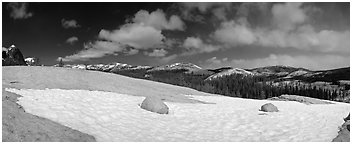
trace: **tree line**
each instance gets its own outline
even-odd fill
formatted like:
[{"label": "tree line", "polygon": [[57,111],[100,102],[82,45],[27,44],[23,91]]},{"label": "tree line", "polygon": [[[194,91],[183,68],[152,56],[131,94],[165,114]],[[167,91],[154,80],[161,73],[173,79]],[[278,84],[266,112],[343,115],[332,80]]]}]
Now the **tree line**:
[{"label": "tree line", "polygon": [[146,70],[128,70],[124,71],[117,71],[113,72],[119,74],[128,76],[156,81],[170,84],[188,87],[201,91],[210,93],[223,95],[233,97],[237,97],[255,99],[265,99],[279,96],[285,94],[294,95],[298,95],[321,99],[338,101],[342,98],[349,96],[348,91],[350,87],[345,87],[342,89],[329,89],[305,83],[282,83],[278,84],[273,81],[277,77],[255,76],[234,75],[224,76],[216,79],[210,80],[205,80],[209,75],[206,74],[198,75],[191,73],[186,73],[186,70],[158,71],[147,72]]}]

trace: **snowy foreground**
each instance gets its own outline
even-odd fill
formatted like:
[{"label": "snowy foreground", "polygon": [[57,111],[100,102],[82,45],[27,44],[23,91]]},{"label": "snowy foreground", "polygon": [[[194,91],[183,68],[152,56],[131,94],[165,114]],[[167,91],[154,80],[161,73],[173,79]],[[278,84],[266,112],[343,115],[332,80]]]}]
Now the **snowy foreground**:
[{"label": "snowy foreground", "polygon": [[[254,100],[216,96],[190,96],[195,99],[216,104],[201,104],[165,102],[170,107],[170,114],[166,115],[162,115],[143,110],[138,106],[145,98],[109,92],[80,90],[72,90],[50,89],[43,90],[23,89],[22,90],[6,88],[6,91],[12,92],[24,96],[17,99],[18,103],[29,113],[52,120],[61,124],[94,136],[97,141],[245,141],[247,142],[254,141],[323,141],[330,142],[333,138],[337,136],[338,128],[343,122],[343,118],[349,114],[349,104],[333,102],[336,104],[322,104],[308,105],[291,101],[280,101]],[[261,105],[270,102],[277,106],[280,111],[275,113],[265,113],[258,110]]]}]

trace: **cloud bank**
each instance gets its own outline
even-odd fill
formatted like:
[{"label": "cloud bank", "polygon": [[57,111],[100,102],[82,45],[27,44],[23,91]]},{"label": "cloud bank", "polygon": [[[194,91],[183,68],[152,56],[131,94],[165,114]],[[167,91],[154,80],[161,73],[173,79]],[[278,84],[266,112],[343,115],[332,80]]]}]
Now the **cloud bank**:
[{"label": "cloud bank", "polygon": [[310,50],[324,52],[349,52],[349,30],[342,31],[324,30],[317,31],[314,27],[306,22],[308,18],[300,3],[287,3],[283,4],[274,4],[271,10],[273,18],[272,27],[254,27],[248,22],[246,17],[242,17],[234,20],[226,21],[222,22],[220,27],[211,35],[217,41],[222,43],[228,47],[234,47],[244,45],[253,45],[266,47],[285,48],[294,48],[304,50]]},{"label": "cloud bank", "polygon": [[253,68],[267,66],[279,65],[283,65],[295,67],[300,67],[307,68],[313,70],[333,69],[334,68],[345,67],[350,64],[349,61],[349,57],[347,57],[336,55],[327,54],[322,56],[320,55],[305,56],[305,55],[292,56],[284,54],[272,54],[267,57],[252,59],[236,59],[228,60],[228,58],[219,59],[215,57],[206,60],[203,64],[204,67],[213,68],[217,68],[227,66],[242,68]]}]

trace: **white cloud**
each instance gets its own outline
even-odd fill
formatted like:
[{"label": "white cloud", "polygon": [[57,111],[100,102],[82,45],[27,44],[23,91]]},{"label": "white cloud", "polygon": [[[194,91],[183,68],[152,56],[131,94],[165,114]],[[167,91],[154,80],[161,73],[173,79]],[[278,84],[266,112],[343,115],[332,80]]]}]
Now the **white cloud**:
[{"label": "white cloud", "polygon": [[220,60],[215,57],[212,58],[205,61],[204,66],[204,67],[215,68],[223,67],[225,66],[229,66],[241,68],[254,68],[258,67],[278,65],[282,65],[307,68],[313,70],[332,69],[334,68],[345,67],[349,66],[349,57],[345,57],[337,55],[321,55],[305,56],[299,55],[301,56],[280,55],[272,54],[269,56],[264,58],[250,59],[237,59],[229,60],[226,58]]},{"label": "white cloud", "polygon": [[303,4],[301,3],[297,3],[293,2],[291,3],[277,4],[273,5],[272,9],[273,19],[275,23],[280,29],[287,30],[292,30],[298,25],[303,23],[307,18],[307,17],[303,9],[302,9],[299,7]]},{"label": "white cloud", "polygon": [[[70,61],[81,60],[87,60],[91,58],[97,58],[112,54],[116,55],[121,52],[127,55],[132,55],[136,54],[141,51],[146,51],[152,48],[153,52],[144,54],[155,57],[161,57],[165,56],[168,52],[164,49],[176,44],[176,41],[166,39],[164,35],[162,34],[162,30],[184,30],[185,26],[181,19],[177,15],[172,15],[168,21],[162,10],[157,10],[150,13],[144,10],[140,10],[140,11],[136,13],[134,18],[131,19],[131,22],[125,24],[114,30],[107,30],[103,29],[100,31],[98,36],[99,40],[86,46],[88,47],[77,53],[70,56],[66,56],[64,60]],[[75,27],[79,26],[76,21],[72,20],[71,21],[67,21],[63,19],[62,23],[68,27]],[[168,61],[177,56],[171,56],[164,59],[163,61]]]},{"label": "white cloud", "polygon": [[79,40],[78,39],[78,38],[74,36],[71,37],[66,40],[66,43],[68,43],[72,45]]},{"label": "white cloud", "polygon": [[[107,55],[116,53],[121,52],[125,50],[125,47],[120,44],[114,42],[102,41],[96,41],[93,43],[84,44],[84,49],[75,54],[67,56],[63,58],[62,57],[62,61],[86,61],[92,58],[99,58],[104,56]],[[61,60],[59,59],[58,59],[56,60]]]},{"label": "white cloud", "polygon": [[76,20],[68,20],[62,19],[61,22],[62,26],[67,29],[70,28],[76,28],[80,27],[80,26]]},{"label": "white cloud", "polygon": [[208,53],[219,50],[220,48],[221,47],[209,44],[204,43],[199,37],[187,37],[184,42],[183,45],[188,51],[182,55],[191,55],[199,53]]},{"label": "white cloud", "polygon": [[275,4],[272,9],[273,21],[272,27],[254,27],[249,24],[244,16],[235,20],[226,21],[222,22],[221,26],[211,35],[214,39],[229,47],[235,47],[241,45],[252,45],[268,47],[285,48],[294,48],[304,50],[310,50],[324,52],[349,52],[349,30],[342,31],[324,30],[316,31],[312,25],[305,23],[305,22],[308,17],[298,3],[290,3],[286,4]]},{"label": "white cloud", "polygon": [[162,49],[154,49],[153,51],[149,53],[147,52],[145,52],[145,56],[146,55],[153,57],[164,57],[168,52],[166,50]]},{"label": "white cloud", "polygon": [[292,47],[297,49],[308,50],[312,50],[324,52],[349,52],[349,31],[340,31],[324,30],[317,32],[309,25],[304,25],[299,27],[298,27],[296,31],[290,32],[283,31],[279,30],[266,30],[262,29],[262,30],[255,31],[257,38],[256,44],[269,47],[276,47],[287,48]]},{"label": "white cloud", "polygon": [[164,43],[162,41],[165,37],[162,35],[161,30],[158,30],[150,26],[146,26],[141,24],[126,24],[119,29],[111,31],[105,30],[101,30],[98,37],[102,39],[119,43],[133,47],[137,49],[146,49],[159,47],[159,46]]},{"label": "white cloud", "polygon": [[22,3],[12,2],[7,5],[8,9],[12,10],[11,11],[10,16],[11,17],[14,19],[25,19],[33,16],[33,13],[31,12],[27,12],[28,4],[26,3]]},{"label": "white cloud", "polygon": [[237,23],[233,21],[228,21],[230,22],[223,22],[221,25],[220,29],[217,29],[214,33],[213,35],[215,39],[226,44],[228,44],[232,46],[242,45],[246,45],[253,44],[256,40],[256,36],[254,32],[248,27],[247,27],[245,23]]},{"label": "white cloud", "polygon": [[176,15],[172,15],[168,21],[163,11],[159,9],[156,10],[156,11],[149,13],[149,12],[145,10],[141,10],[135,14],[135,17],[131,20],[135,23],[144,24],[144,25],[154,27],[155,29],[162,30],[164,29],[169,30],[183,30],[185,29],[185,25],[181,19],[177,16]]}]

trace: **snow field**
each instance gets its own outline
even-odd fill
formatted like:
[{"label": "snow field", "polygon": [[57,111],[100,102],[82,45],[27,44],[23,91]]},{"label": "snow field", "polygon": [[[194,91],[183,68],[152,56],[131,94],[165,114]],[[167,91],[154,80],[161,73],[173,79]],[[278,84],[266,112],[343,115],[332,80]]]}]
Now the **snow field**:
[{"label": "snow field", "polygon": [[[219,96],[189,96],[195,99],[216,104],[203,104],[181,103],[165,102],[170,109],[170,114],[166,115],[162,115],[154,113],[142,109],[138,106],[145,98],[109,92],[80,90],[72,90],[50,89],[43,90],[25,89],[7,89],[5,90],[11,92],[24,96],[18,99],[18,104],[22,106],[26,112],[55,121],[61,124],[94,136],[99,141],[244,141],[248,142],[257,141],[323,141],[330,142],[337,134],[338,128],[343,122],[343,118],[349,114],[349,104],[333,102],[336,104],[314,105],[308,105],[291,101],[279,101],[257,100],[234,98]],[[258,111],[261,105],[269,102],[278,107],[279,112],[273,113],[267,113]]]}]

